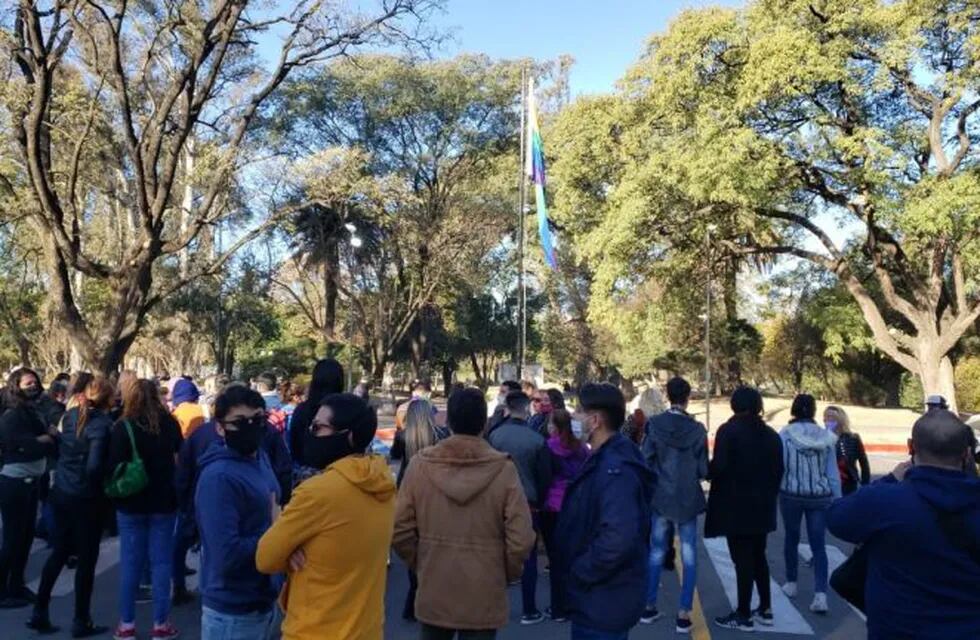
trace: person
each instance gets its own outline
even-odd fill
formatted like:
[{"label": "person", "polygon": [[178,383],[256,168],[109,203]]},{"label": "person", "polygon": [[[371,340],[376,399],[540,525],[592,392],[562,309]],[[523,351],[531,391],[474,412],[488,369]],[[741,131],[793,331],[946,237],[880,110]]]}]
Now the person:
[{"label": "person", "polygon": [[551,403],[551,398],[546,390],[537,389],[530,395],[531,403],[531,415],[528,420],[528,425],[543,437],[547,439],[548,435],[547,430],[550,417],[553,407]]},{"label": "person", "polygon": [[504,454],[494,450],[481,436],[487,416],[485,399],[479,389],[469,388],[453,393],[448,400],[447,421],[453,436],[417,453],[406,473],[398,497],[392,548],[419,577],[415,613],[421,624],[421,640],[452,640],[458,633],[460,640],[491,640],[509,620],[507,584],[522,574],[524,561],[533,548],[534,538],[529,508],[515,464]]},{"label": "person", "polygon": [[294,484],[309,475],[321,471],[311,464],[315,460],[308,459],[305,450],[305,444],[311,441],[312,436],[310,429],[315,416],[319,410],[322,399],[329,394],[341,393],[344,389],[344,369],[337,360],[330,358],[318,361],[314,367],[306,399],[297,406],[290,422],[287,443],[294,467]]},{"label": "person", "polygon": [[565,605],[572,623],[571,640],[621,640],[627,638],[630,629],[637,624],[644,610],[649,573],[648,564],[653,478],[640,450],[619,431],[626,413],[624,396],[619,389],[608,383],[583,385],[579,394],[579,415],[592,452],[581,471],[568,487],[558,522],[559,535],[557,561],[551,569],[565,586]]},{"label": "person", "polygon": [[527,395],[530,399],[537,390],[537,385],[531,380],[522,380],[520,383],[520,390]]},{"label": "person", "polygon": [[58,628],[50,624],[49,603],[56,580],[73,552],[78,556],[74,581],[74,617],[71,632],[74,639],[103,634],[110,628],[93,624],[90,606],[105,514],[108,506],[101,486],[106,470],[109,435],[113,423],[109,415],[116,391],[110,381],[102,376],[88,376],[77,381],[85,384],[81,394],[73,393],[70,407],[61,422],[58,444],[58,459],[54,476],[55,484],[50,497],[55,522],[53,548],[43,568],[33,614],[27,626],[44,634],[57,632]]},{"label": "person", "polygon": [[[539,514],[551,482],[551,459],[547,443],[544,437],[530,427],[528,421],[529,397],[522,392],[511,392],[506,399],[509,418],[494,430],[488,438],[489,444],[495,449],[510,456],[516,465],[532,516],[532,523],[536,534],[540,532]],[[521,625],[533,625],[543,621],[544,617],[535,604],[538,572],[537,540],[534,546],[526,561],[522,581],[523,614],[521,620]]]},{"label": "person", "polygon": [[[178,522],[175,536],[173,605],[180,605],[192,602],[195,596],[186,588],[186,571],[185,566],[187,553],[198,537],[198,530],[195,513],[195,495],[203,457],[212,446],[223,441],[223,436],[219,434],[217,419],[208,421],[198,429],[182,444],[178,457],[175,477],[178,499]],[[265,432],[260,442],[260,447],[279,485],[278,495],[281,505],[286,503],[292,490],[292,463],[284,440],[271,424],[267,424]],[[233,389],[247,388],[243,383],[232,383],[225,386],[215,398],[215,411],[217,411],[217,398]]]},{"label": "person", "polygon": [[805,516],[808,540],[813,556],[814,580],[814,598],[810,606],[812,613],[827,614],[828,561],[825,543],[826,527],[826,512],[833,500],[841,497],[841,482],[837,462],[837,437],[830,431],[815,424],[816,400],[811,394],[798,394],[791,405],[792,422],[779,433],[783,444],[784,468],[779,501],[785,529],[784,557],[787,579],[782,589],[789,598],[797,597],[797,585],[801,521]]},{"label": "person", "polygon": [[[766,557],[767,534],[776,530],[777,504],[783,473],[783,448],[780,436],[762,419],[763,399],[758,390],[750,387],[740,387],[734,391],[729,404],[734,415],[716,432],[713,458],[709,465],[710,489],[703,535],[708,538],[725,536],[735,569],[737,586],[737,608],[729,614],[715,618],[716,624],[725,628],[753,632],[755,621],[767,627],[773,624],[769,566]],[[753,583],[757,587],[760,603],[756,611],[751,609]]]},{"label": "person", "polygon": [[259,541],[256,558],[257,568],[265,574],[289,573],[281,602],[286,615],[281,634],[284,640],[339,638],[354,640],[382,640],[388,551],[391,545],[396,490],[387,462],[381,455],[365,454],[377,431],[377,413],[356,395],[344,393],[327,395],[321,401],[305,451],[307,461],[323,471],[300,484],[279,518]]},{"label": "person", "polygon": [[[48,430],[57,433],[58,426],[74,393],[73,377],[63,372],[57,375],[49,385],[47,391],[39,396],[31,405]],[[38,482],[38,496],[41,507],[41,512],[35,528],[35,536],[48,541],[49,547],[53,547],[52,542],[54,533],[54,509],[49,500],[51,481],[50,471],[56,460],[50,459],[45,472]],[[82,390],[93,375],[84,371],[73,376]]]},{"label": "person", "polygon": [[153,607],[153,628],[150,636],[155,640],[167,640],[179,636],[178,632],[169,620],[171,601],[170,595],[177,505],[175,482],[175,459],[182,443],[180,427],[162,403],[159,385],[151,380],[142,379],[127,386],[124,392],[122,417],[112,428],[109,445],[108,468],[110,475],[122,464],[134,460],[134,446],[145,467],[148,482],[144,489],[134,495],[113,499],[117,514],[120,543],[121,571],[119,599],[120,619],[114,635],[116,640],[128,640],[136,637],[135,604],[138,584],[148,557],[151,571]]},{"label": "person", "polygon": [[[859,434],[854,433],[851,429],[848,415],[844,409],[838,406],[831,405],[825,409],[823,418],[825,427],[837,436],[836,461],[841,481],[842,495],[849,495],[862,486],[868,485],[870,481],[870,465],[863,442]],[[857,472],[860,465],[860,474]]]},{"label": "person", "polygon": [[[397,407],[395,418],[395,425],[396,431],[404,430],[405,425],[405,421],[408,408],[410,403],[415,400],[424,400],[429,401],[432,395],[431,386],[428,382],[421,380],[417,380],[412,383],[411,389],[411,394],[410,399]],[[435,406],[430,404],[434,417],[439,413]]]},{"label": "person", "polygon": [[660,576],[668,546],[668,533],[671,523],[680,535],[681,557],[684,569],[679,609],[676,620],[676,630],[680,633],[689,633],[692,627],[691,616],[697,571],[698,515],[706,509],[706,502],[700,482],[708,476],[708,449],[706,428],[686,412],[692,388],[682,377],[673,377],[666,386],[670,409],[650,419],[647,426],[648,434],[643,443],[643,453],[657,481],[652,501],[653,513],[651,527],[650,579],[647,594],[647,606],[640,621],[649,625],[661,617],[657,604]]},{"label": "person", "polygon": [[[557,561],[558,527],[558,520],[568,486],[581,470],[588,456],[587,447],[572,433],[571,416],[565,408],[553,410],[550,418],[548,446],[552,469],[551,480],[540,516],[541,529],[550,565],[555,565]],[[545,612],[553,621],[560,622],[568,621],[564,602],[563,589],[557,573],[552,571],[549,574],[551,607]]]},{"label": "person", "polygon": [[488,421],[487,428],[488,437],[493,430],[507,419],[506,398],[509,393],[513,391],[521,391],[521,386],[519,382],[512,380],[505,380],[500,384],[496,401],[496,405]]},{"label": "person", "polygon": [[191,379],[179,378],[174,386],[171,398],[173,406],[173,415],[180,426],[183,438],[188,438],[199,427],[205,422],[203,409],[199,403],[200,391]]},{"label": "person", "polygon": [[971,457],[968,437],[959,418],[949,411],[937,409],[926,413],[914,423],[910,444],[911,462],[902,462],[891,475],[834,503],[827,513],[828,530],[843,540],[862,545],[868,558],[865,597],[868,640],[970,638],[980,638],[980,480],[962,471]]},{"label": "person", "polygon": [[[401,461],[395,485],[400,488],[410,462],[417,453],[428,447],[433,446],[450,435],[447,429],[436,425],[431,405],[427,400],[418,399],[410,401],[406,415],[404,429],[397,431],[390,455],[392,459]],[[410,568],[408,572],[410,585],[403,611],[403,619],[415,621],[414,605],[417,588],[417,576]]]},{"label": "person", "polygon": [[9,375],[5,392],[5,411],[0,419],[0,516],[2,520],[2,545],[0,549],[0,609],[25,607],[35,600],[35,595],[25,585],[24,574],[34,536],[39,499],[39,482],[46,470],[48,458],[56,452],[55,437],[38,415],[34,405],[42,392],[39,375],[31,369],[17,368]]},{"label": "person", "polygon": [[242,385],[231,385],[215,399],[215,430],[220,440],[213,442],[199,461],[200,471],[194,499],[195,512],[202,543],[200,588],[202,604],[201,633],[203,640],[271,640],[276,622],[275,603],[277,593],[271,577],[257,571],[255,558],[259,540],[278,516],[280,487],[261,445],[268,431],[264,400],[259,393]]}]

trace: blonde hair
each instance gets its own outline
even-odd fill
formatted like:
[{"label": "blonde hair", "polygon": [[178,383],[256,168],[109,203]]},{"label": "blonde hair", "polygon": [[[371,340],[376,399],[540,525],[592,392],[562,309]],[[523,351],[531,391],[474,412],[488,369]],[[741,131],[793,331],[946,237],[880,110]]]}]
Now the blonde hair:
[{"label": "blonde hair", "polygon": [[423,449],[436,444],[435,427],[435,419],[432,405],[426,400],[416,399],[409,402],[405,417],[405,434],[406,456],[410,458]]},{"label": "blonde hair", "polygon": [[838,421],[837,432],[850,434],[851,432],[849,417],[844,409],[835,405],[828,405],[825,410],[825,414],[828,412],[832,412],[836,414]]}]

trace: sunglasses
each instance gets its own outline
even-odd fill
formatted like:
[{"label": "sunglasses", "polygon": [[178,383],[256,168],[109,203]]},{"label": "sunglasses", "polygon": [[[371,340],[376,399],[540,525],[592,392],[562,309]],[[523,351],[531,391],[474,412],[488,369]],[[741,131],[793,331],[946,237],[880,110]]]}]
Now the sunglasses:
[{"label": "sunglasses", "polygon": [[260,414],[250,417],[241,417],[231,421],[224,421],[221,423],[225,426],[233,426],[237,430],[241,430],[251,428],[259,428],[265,425],[267,418],[265,414]]}]

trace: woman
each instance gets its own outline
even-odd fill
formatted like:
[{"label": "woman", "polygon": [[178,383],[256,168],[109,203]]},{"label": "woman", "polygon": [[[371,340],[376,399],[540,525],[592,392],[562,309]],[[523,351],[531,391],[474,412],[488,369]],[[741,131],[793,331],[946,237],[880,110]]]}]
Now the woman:
[{"label": "woman", "polygon": [[0,551],[0,608],[15,608],[24,607],[34,600],[34,594],[25,586],[24,573],[34,536],[39,497],[39,481],[46,471],[47,458],[56,451],[56,443],[35,409],[35,405],[42,392],[40,377],[31,369],[21,368],[10,373],[5,391],[6,410],[0,420],[0,508],[3,527]]},{"label": "woman", "polygon": [[330,394],[341,393],[345,388],[343,367],[335,359],[329,358],[318,361],[313,370],[307,398],[297,406],[289,423],[288,443],[294,466],[294,484],[313,473],[317,472],[312,460],[305,450],[305,446],[312,437],[310,430],[314,418],[324,397]]},{"label": "woman", "polygon": [[[450,435],[447,429],[437,426],[435,420],[433,407],[429,401],[422,399],[416,399],[409,402],[405,418],[405,427],[396,432],[391,454],[392,459],[402,460],[395,485],[400,487],[411,458],[421,450],[436,444]],[[418,584],[416,574],[409,569],[410,586],[403,610],[403,619],[415,621],[415,598]]]},{"label": "woman", "polygon": [[[556,566],[557,522],[567,488],[586,462],[588,450],[573,433],[571,422],[571,414],[563,408],[553,410],[548,426],[549,436],[547,443],[550,453],[552,468],[552,480],[546,495],[544,508],[540,515],[543,538],[549,559],[549,565]],[[550,584],[551,606],[546,612],[551,619],[559,622],[567,619],[563,603],[560,578],[557,572],[550,572]]]},{"label": "woman", "polygon": [[812,552],[815,582],[815,595],[810,607],[812,613],[827,614],[828,561],[825,544],[826,513],[834,499],[841,497],[841,480],[837,465],[837,437],[831,432],[815,423],[816,401],[810,394],[800,394],[794,399],[791,409],[792,421],[780,434],[783,444],[785,472],[780,489],[780,509],[783,517],[785,532],[784,558],[786,566],[787,581],[783,586],[784,593],[793,599],[797,593],[798,555],[802,517],[806,518],[808,540]]},{"label": "woman", "polygon": [[177,502],[175,483],[176,455],[183,441],[179,425],[163,405],[159,386],[151,380],[139,380],[123,389],[123,410],[121,418],[113,427],[110,438],[108,469],[111,475],[121,463],[133,461],[133,443],[146,468],[148,483],[142,491],[127,497],[115,499],[120,540],[121,570],[120,595],[120,621],[115,633],[116,640],[127,640],[136,637],[135,620],[135,602],[140,576],[148,555],[151,569],[154,625],[151,637],[155,640],[166,640],[177,637],[178,632],[169,621],[171,602],[170,595]]},{"label": "woman", "polygon": [[[705,538],[725,536],[736,571],[737,593],[737,609],[730,614],[716,618],[716,624],[725,628],[753,632],[755,622],[768,626],[773,624],[769,569],[766,557],[766,543],[768,534],[776,529],[776,508],[783,471],[782,446],[779,435],[762,419],[763,403],[761,394],[755,388],[741,387],[734,392],[731,400],[732,418],[719,428],[715,438],[714,457],[709,466],[710,489],[705,526]],[[751,610],[753,583],[758,589],[760,604],[756,611]]]},{"label": "woman", "polygon": [[34,611],[28,626],[42,633],[52,633],[59,630],[50,623],[48,610],[52,589],[70,554],[78,555],[74,580],[75,606],[72,636],[78,639],[108,632],[108,627],[94,625],[90,613],[90,605],[104,519],[108,504],[103,493],[102,484],[106,469],[109,435],[112,425],[109,415],[114,400],[115,388],[106,378],[83,374],[76,378],[69,402],[69,408],[60,424],[59,449],[54,486],[50,499],[54,512],[56,534],[53,543],[53,549],[44,566]]},{"label": "woman", "polygon": [[[836,453],[836,460],[841,479],[842,494],[846,496],[856,491],[859,485],[867,485],[870,481],[870,464],[861,437],[851,431],[848,416],[843,408],[831,405],[826,408],[823,417],[826,428],[838,437]],[[860,464],[860,477],[857,473]]]}]

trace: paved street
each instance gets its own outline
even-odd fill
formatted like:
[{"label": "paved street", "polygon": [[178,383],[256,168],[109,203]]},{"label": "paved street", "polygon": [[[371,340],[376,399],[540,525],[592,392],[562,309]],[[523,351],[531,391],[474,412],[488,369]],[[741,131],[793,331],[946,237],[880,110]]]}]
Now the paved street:
[{"label": "paved street", "polygon": [[[809,613],[808,607],[813,593],[812,570],[805,565],[800,568],[800,594],[792,602],[776,587],[785,577],[781,531],[769,537],[768,551],[774,583],[773,592],[776,625],[772,630],[759,628],[774,640],[804,636],[845,640],[864,637],[864,624],[860,617],[832,593],[829,597],[831,610],[827,617]],[[734,596],[734,576],[723,540],[708,540],[699,545],[699,570],[697,602],[705,620],[731,609]],[[93,604],[93,615],[97,623],[114,625],[117,620],[116,602],[119,577],[118,539],[107,539],[103,541]],[[388,579],[386,639],[407,640],[416,638],[417,627],[402,621],[400,617],[407,581],[405,569],[394,557]],[[664,572],[659,606],[666,616],[654,625],[638,627],[630,636],[635,639],[676,637],[673,627],[673,614],[679,594],[679,573]],[[548,622],[532,627],[520,627],[520,588],[514,586],[510,591],[512,607],[511,624],[498,635],[502,640],[550,640],[568,637],[568,626]],[[53,622],[66,628],[70,625],[72,610],[71,572],[66,570],[57,585],[51,613]],[[0,611],[0,638],[7,640],[29,639],[40,637],[23,626],[31,611],[24,610]],[[174,609],[173,619],[185,639],[199,639],[199,609],[195,604]],[[42,541],[37,541],[31,556],[27,575],[34,589],[47,554]],[[724,639],[743,635],[719,629],[710,624],[698,624],[692,637]],[[830,538],[828,551],[832,569],[844,560],[851,546]],[[886,472],[901,460],[902,456],[872,455],[873,472],[877,475]],[[139,627],[147,637],[152,604],[141,604],[137,606]],[[538,587],[538,606],[542,609],[548,605],[547,576],[543,572]],[[66,631],[47,637],[56,640],[71,637]],[[804,540],[799,553],[804,559],[810,554]],[[190,564],[196,565],[197,555],[190,554]],[[189,579],[192,586],[196,584],[196,576]]]}]

